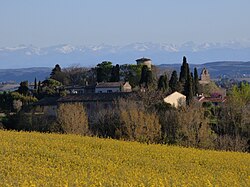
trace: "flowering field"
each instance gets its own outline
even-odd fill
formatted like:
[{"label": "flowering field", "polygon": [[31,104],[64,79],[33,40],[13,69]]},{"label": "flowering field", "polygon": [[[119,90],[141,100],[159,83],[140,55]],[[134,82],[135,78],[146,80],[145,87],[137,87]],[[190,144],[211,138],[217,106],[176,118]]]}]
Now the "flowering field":
[{"label": "flowering field", "polygon": [[225,152],[207,151],[195,149],[161,145],[147,145],[134,142],[128,142],[71,135],[45,134],[37,133],[15,132],[0,131],[0,186],[250,186],[250,154],[241,153]]}]

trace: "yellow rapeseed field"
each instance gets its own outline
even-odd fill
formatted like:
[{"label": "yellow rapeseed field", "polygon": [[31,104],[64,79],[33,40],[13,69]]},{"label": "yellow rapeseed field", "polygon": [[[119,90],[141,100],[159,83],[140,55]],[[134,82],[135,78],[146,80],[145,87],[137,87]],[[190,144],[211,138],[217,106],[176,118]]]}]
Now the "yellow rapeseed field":
[{"label": "yellow rapeseed field", "polygon": [[72,135],[46,134],[37,133],[17,132],[0,131],[0,186],[113,186],[199,186],[250,186],[250,154],[245,153],[227,152],[208,151],[195,149],[161,145],[149,145],[132,142],[127,142],[89,137],[84,137]]}]

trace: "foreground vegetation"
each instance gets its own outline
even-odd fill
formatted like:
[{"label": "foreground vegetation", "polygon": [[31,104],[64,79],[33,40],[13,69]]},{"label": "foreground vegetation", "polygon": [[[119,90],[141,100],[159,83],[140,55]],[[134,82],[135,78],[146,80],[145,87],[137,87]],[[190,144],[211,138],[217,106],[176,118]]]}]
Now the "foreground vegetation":
[{"label": "foreground vegetation", "polygon": [[0,143],[0,186],[105,186],[218,186],[250,186],[250,155],[246,153],[208,151],[195,149],[161,145],[149,145],[132,142],[128,142],[106,139],[101,139],[90,137],[85,137],[74,135],[44,134],[37,133],[17,132],[0,131],[1,140]]}]

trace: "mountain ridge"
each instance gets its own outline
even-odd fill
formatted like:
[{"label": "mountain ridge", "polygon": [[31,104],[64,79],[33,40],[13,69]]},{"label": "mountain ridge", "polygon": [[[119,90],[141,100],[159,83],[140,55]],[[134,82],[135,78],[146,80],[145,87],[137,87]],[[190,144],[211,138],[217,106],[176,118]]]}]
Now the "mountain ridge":
[{"label": "mountain ridge", "polygon": [[135,43],[119,46],[102,44],[98,45],[76,46],[68,44],[57,45],[41,48],[31,45],[21,45],[14,47],[4,47],[0,48],[0,68],[3,69],[16,68],[39,67],[52,67],[56,64],[60,64],[62,66],[69,66],[74,64],[78,64],[82,66],[90,67],[105,60],[110,61],[116,64],[135,63],[135,59],[142,57],[148,57],[152,59],[154,64],[165,64],[182,63],[182,56],[186,56],[191,64],[200,64],[211,61],[250,61],[250,41],[245,43],[239,43],[235,42],[227,43],[209,43],[197,44],[193,42],[187,42],[181,45],[148,42],[142,43]]},{"label": "mountain ridge", "polygon": [[[190,69],[192,72],[195,66],[200,73],[203,68],[207,68],[212,78],[225,77],[233,78],[244,77],[250,77],[250,61],[221,61],[217,62],[210,62],[202,64],[190,64],[189,62]],[[16,82],[20,82],[26,80],[30,82],[34,81],[35,77],[38,80],[43,80],[50,75],[51,71],[54,67],[30,67],[30,68],[8,69],[0,69],[0,82],[12,81]],[[162,72],[165,70],[175,70],[178,72],[180,71],[181,63],[178,63],[174,64],[165,64],[155,65],[162,70]],[[61,68],[65,68],[67,67],[63,67]]]}]

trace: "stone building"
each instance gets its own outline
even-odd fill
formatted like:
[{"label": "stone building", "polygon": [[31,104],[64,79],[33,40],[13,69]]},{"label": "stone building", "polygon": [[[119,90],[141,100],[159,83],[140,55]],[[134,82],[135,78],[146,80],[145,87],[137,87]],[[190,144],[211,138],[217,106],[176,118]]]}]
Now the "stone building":
[{"label": "stone building", "polygon": [[207,69],[206,68],[202,68],[204,69],[202,70],[199,82],[201,84],[207,84],[211,82],[210,75]]},{"label": "stone building", "polygon": [[151,71],[152,63],[151,59],[145,58],[144,57],[136,60],[138,66],[139,65],[146,65]]},{"label": "stone building", "polygon": [[164,102],[171,104],[172,106],[178,108],[180,106],[185,106],[186,104],[186,96],[176,91],[176,92],[173,93],[164,98]]}]

